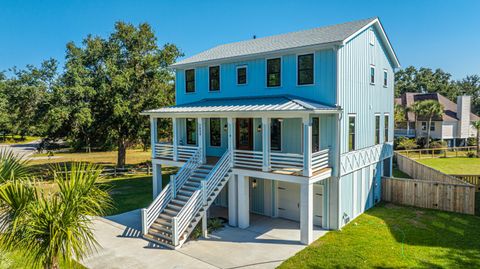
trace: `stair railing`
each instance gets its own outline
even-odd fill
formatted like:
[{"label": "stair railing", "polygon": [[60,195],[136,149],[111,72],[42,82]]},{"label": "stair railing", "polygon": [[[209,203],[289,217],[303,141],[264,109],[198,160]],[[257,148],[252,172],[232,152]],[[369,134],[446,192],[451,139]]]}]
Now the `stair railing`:
[{"label": "stair railing", "polygon": [[208,208],[208,204],[213,201],[207,202],[208,199],[213,193],[222,179],[226,177],[232,167],[231,156],[232,152],[228,149],[207,176],[201,183],[201,188],[195,191],[179,212],[176,217],[173,217],[172,222],[172,232],[173,244],[175,247],[179,246],[181,236],[188,228],[198,213],[203,207]]},{"label": "stair railing", "polygon": [[188,179],[200,164],[200,150],[197,150],[184,165],[180,169],[175,176],[171,176],[171,182],[165,186],[165,187],[160,193],[147,208],[143,208],[141,211],[142,221],[142,233],[147,235],[148,230],[155,220],[159,215],[165,208],[171,200],[175,198],[178,191]]}]

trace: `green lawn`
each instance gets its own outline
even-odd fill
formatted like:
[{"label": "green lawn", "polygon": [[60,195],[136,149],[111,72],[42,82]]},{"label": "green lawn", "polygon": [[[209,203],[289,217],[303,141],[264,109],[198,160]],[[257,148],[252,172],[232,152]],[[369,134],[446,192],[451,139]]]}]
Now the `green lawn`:
[{"label": "green lawn", "polygon": [[421,159],[417,159],[416,161],[441,171],[447,174],[468,174],[473,175],[478,174],[480,175],[480,158],[462,158],[441,158]]},{"label": "green lawn", "polygon": [[[0,269],[27,269],[25,268],[32,269],[42,269],[42,267],[36,268],[30,268],[32,267],[26,265],[23,254],[19,251],[15,252],[7,252],[0,250]],[[78,263],[74,262],[74,263],[70,265],[62,263],[60,264],[60,268],[63,269],[85,269],[85,267]]]},{"label": "green lawn", "polygon": [[398,178],[411,178],[410,176],[397,168],[394,168],[393,171],[393,177]]},{"label": "green lawn", "polygon": [[282,264],[279,268],[480,268],[480,218],[474,216],[386,204],[380,204],[351,222],[340,231],[334,231],[330,232]]},{"label": "green lawn", "polygon": [[[105,152],[93,152],[89,153],[81,152],[75,152],[55,153],[53,157],[49,158],[35,159],[30,161],[30,165],[41,165],[57,163],[74,162],[90,162],[99,164],[104,165],[115,165],[117,160],[117,151],[109,151]],[[137,149],[127,150],[126,160],[126,164],[134,165],[145,162],[151,160],[151,151],[145,151]],[[32,157],[48,157],[48,153],[38,153],[31,156]]]}]

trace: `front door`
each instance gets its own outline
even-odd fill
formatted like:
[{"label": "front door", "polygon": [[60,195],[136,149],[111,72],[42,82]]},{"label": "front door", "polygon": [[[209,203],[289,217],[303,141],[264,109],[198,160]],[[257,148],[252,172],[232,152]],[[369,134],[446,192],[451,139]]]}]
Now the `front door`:
[{"label": "front door", "polygon": [[240,150],[253,150],[253,119],[251,118],[238,118],[236,121],[236,148]]}]

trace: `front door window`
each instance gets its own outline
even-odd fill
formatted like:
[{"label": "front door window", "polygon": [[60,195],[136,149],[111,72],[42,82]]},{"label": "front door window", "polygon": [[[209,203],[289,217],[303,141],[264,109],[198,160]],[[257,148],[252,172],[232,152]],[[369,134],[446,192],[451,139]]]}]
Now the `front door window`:
[{"label": "front door window", "polygon": [[244,150],[253,150],[253,141],[252,122],[252,118],[238,118],[237,120],[236,133],[236,145],[237,149]]}]

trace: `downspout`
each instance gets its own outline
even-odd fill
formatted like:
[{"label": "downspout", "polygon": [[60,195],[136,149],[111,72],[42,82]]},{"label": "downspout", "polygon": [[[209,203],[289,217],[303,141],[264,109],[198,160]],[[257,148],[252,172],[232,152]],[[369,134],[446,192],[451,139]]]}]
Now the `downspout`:
[{"label": "downspout", "polygon": [[[340,211],[341,207],[341,199],[340,182],[341,152],[341,147],[342,141],[341,137],[342,135],[341,122],[343,114],[343,109],[342,112],[337,115],[337,131],[336,142],[337,146],[336,159],[337,157],[336,164],[335,175],[337,187],[337,225],[336,229],[340,229],[341,223],[341,217],[342,215]],[[340,47],[336,45],[335,49],[336,57],[336,106],[340,108],[340,89],[339,85],[340,81],[340,70],[339,51]]]}]

